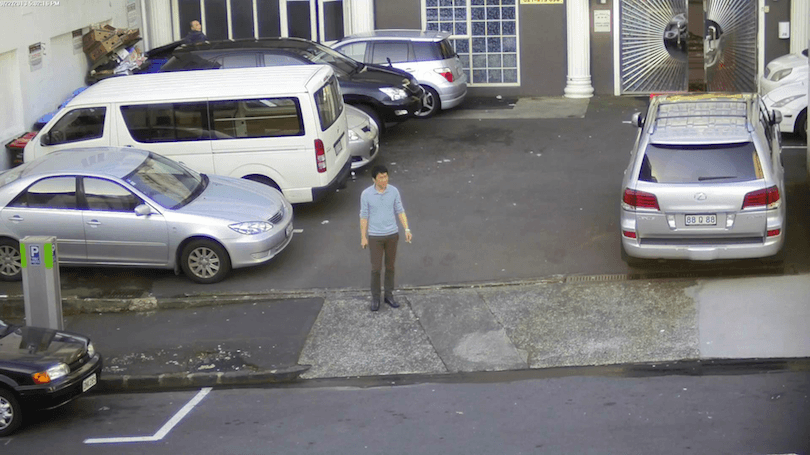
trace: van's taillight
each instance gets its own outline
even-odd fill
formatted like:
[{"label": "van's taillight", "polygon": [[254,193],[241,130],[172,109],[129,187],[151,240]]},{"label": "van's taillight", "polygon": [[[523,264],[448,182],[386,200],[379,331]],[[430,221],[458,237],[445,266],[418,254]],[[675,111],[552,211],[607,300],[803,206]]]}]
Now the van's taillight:
[{"label": "van's taillight", "polygon": [[627,188],[624,192],[623,198],[623,202],[629,209],[642,208],[660,210],[656,196],[650,193]]},{"label": "van's taillight", "polygon": [[315,147],[317,167],[319,173],[323,173],[326,172],[327,168],[325,149],[322,140],[316,138],[315,143]]},{"label": "van's taillight", "polygon": [[433,70],[445,78],[448,82],[452,82],[454,81],[454,77],[452,72],[450,68],[446,68],[437,69]]},{"label": "van's taillight", "polygon": [[779,191],[777,186],[773,186],[769,188],[755,191],[746,194],[743,202],[742,209],[750,207],[760,207],[764,206],[769,209],[779,207],[780,197]]}]

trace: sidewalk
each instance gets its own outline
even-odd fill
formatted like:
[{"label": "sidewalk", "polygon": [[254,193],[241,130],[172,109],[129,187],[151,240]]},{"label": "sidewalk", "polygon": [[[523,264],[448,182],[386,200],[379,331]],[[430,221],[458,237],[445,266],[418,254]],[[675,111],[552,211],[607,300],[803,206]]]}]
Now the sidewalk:
[{"label": "sidewalk", "polygon": [[[682,280],[624,280],[621,276],[600,278],[605,281],[575,280],[557,277],[532,282],[480,284],[399,289],[396,296],[403,305],[395,310],[384,304],[378,312],[369,312],[366,293],[354,288],[243,296],[198,296],[154,302],[146,311],[89,312],[67,315],[65,328],[89,335],[105,358],[101,389],[110,390],[277,382],[301,379],[536,369],[553,367],[653,363],[683,360],[795,358],[810,357],[810,274],[777,277]],[[82,309],[68,305],[66,315]]]}]

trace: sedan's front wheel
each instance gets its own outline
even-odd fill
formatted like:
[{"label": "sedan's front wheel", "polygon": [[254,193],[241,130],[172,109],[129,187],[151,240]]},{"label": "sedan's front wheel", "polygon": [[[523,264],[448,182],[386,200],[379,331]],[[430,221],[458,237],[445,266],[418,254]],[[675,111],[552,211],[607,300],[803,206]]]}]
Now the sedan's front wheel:
[{"label": "sedan's front wheel", "polygon": [[181,257],[181,266],[185,274],[193,281],[203,284],[209,284],[218,282],[224,279],[226,275],[230,272],[231,264],[228,254],[222,246],[213,241],[205,239],[197,239],[188,243],[183,250]]},{"label": "sedan's front wheel", "polygon": [[16,398],[12,392],[4,388],[0,388],[0,437],[4,437],[14,432],[20,425],[22,421],[22,410]]},{"label": "sedan's front wheel", "polygon": [[21,270],[22,268],[19,242],[8,238],[0,239],[0,280],[5,281],[17,281],[21,280]]}]

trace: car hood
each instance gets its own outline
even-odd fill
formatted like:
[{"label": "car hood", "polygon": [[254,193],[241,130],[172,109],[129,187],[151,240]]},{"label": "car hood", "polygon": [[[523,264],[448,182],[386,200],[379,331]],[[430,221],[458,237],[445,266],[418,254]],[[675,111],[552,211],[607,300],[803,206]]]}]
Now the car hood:
[{"label": "car hood", "polygon": [[89,339],[80,335],[41,327],[22,326],[16,328],[7,335],[0,339],[0,355],[5,360],[13,362],[49,365],[59,362],[70,364],[76,361],[86,351]]},{"label": "car hood", "polygon": [[762,97],[763,100],[769,109],[772,108],[772,103],[773,104],[789,97],[798,96],[804,99],[807,95],[807,81],[802,80],[780,86],[772,90]]},{"label": "car hood", "polygon": [[388,86],[408,88],[410,92],[416,92],[419,88],[418,82],[408,73],[398,69],[368,64],[365,64],[360,70],[355,72],[350,75],[349,79],[353,82],[368,84],[377,84],[381,87],[388,87]]},{"label": "car hood", "polygon": [[276,190],[268,186],[256,182],[222,176],[209,175],[209,181],[208,185],[201,195],[185,206],[177,210],[178,213],[191,214],[208,217],[214,217],[237,222],[265,220],[270,218],[281,210],[285,206],[283,196]]}]

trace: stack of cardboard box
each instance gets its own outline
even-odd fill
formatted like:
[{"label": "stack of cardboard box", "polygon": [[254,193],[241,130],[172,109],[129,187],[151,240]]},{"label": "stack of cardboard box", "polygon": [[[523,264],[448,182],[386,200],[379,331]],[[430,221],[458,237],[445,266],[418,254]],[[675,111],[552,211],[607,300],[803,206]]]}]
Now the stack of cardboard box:
[{"label": "stack of cardboard box", "polygon": [[114,52],[132,45],[140,39],[139,29],[119,29],[106,25],[101,28],[91,28],[89,32],[83,36],[83,49],[86,54],[94,64],[100,63],[108,56]]}]

